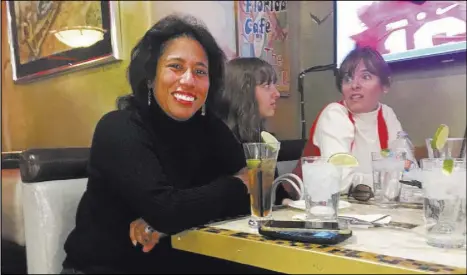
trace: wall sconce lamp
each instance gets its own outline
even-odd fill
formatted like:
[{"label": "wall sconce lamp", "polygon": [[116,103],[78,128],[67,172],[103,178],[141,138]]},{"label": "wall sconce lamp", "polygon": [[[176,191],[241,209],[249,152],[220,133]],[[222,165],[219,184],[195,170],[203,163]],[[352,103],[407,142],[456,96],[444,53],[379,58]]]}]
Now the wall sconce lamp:
[{"label": "wall sconce lamp", "polygon": [[87,26],[74,26],[72,27],[65,27],[59,30],[50,31],[59,41],[72,48],[89,47],[93,45],[102,40],[103,40],[106,30],[97,27]]}]

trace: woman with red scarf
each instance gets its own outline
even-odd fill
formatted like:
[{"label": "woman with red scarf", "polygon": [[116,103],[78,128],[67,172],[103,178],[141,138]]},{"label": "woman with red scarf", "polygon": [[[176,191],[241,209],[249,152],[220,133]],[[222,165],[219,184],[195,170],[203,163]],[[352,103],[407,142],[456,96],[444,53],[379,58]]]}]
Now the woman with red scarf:
[{"label": "woman with red scarf", "polygon": [[[397,138],[397,133],[403,129],[392,108],[380,102],[381,97],[388,92],[390,85],[390,71],[387,64],[378,52],[369,47],[357,48],[347,55],[338,71],[336,83],[343,96],[341,101],[328,104],[318,115],[311,128],[308,142],[305,146],[302,156],[330,156],[335,153],[346,152],[356,156],[360,165],[356,168],[344,168],[340,191],[347,192],[355,175],[360,173],[363,184],[373,187],[371,160],[371,152],[378,152],[389,147],[387,145]],[[301,164],[300,160],[293,172],[302,177]],[[296,197],[295,191],[290,186],[285,186],[290,195]]]}]

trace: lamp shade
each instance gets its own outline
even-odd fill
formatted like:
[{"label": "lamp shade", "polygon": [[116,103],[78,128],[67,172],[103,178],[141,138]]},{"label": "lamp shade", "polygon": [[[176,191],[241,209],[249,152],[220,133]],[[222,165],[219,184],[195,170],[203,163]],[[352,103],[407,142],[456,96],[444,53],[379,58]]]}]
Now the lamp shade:
[{"label": "lamp shade", "polygon": [[72,48],[89,47],[102,40],[103,40],[104,36],[105,30],[96,27],[84,26],[77,26],[73,27],[66,27],[60,30],[56,31],[51,31],[59,41]]}]

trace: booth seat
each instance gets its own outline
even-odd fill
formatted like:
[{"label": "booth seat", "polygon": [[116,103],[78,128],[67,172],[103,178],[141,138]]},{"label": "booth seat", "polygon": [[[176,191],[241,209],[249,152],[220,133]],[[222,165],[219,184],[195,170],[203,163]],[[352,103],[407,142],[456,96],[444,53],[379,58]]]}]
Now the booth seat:
[{"label": "booth seat", "polygon": [[80,200],[86,188],[87,180],[87,173],[86,169],[89,156],[89,148],[52,148],[48,149],[31,149],[23,152],[20,156],[19,164],[20,168],[22,192],[27,263],[28,274],[59,274],[62,269],[62,263],[65,257],[64,244],[68,235],[75,225],[76,210]]}]

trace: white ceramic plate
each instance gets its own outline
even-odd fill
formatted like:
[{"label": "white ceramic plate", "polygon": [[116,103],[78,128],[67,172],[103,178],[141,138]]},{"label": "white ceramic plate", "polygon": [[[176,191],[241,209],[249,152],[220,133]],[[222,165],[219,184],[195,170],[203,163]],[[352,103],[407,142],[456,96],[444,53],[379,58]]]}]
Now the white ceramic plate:
[{"label": "white ceramic plate", "polygon": [[[306,209],[305,205],[305,201],[303,200],[296,200],[298,201],[293,201],[288,204],[290,207],[302,210],[304,210]],[[352,205],[350,203],[346,201],[340,200],[339,203],[339,209],[343,209],[348,208]]]}]

